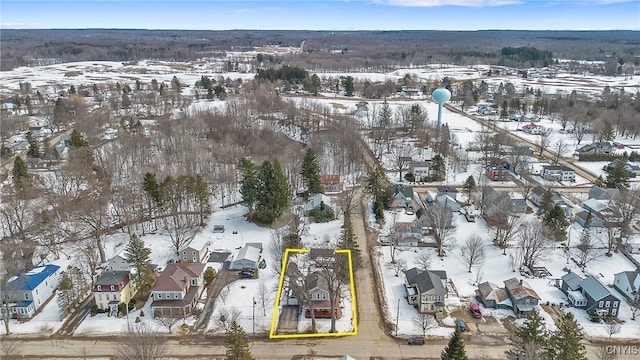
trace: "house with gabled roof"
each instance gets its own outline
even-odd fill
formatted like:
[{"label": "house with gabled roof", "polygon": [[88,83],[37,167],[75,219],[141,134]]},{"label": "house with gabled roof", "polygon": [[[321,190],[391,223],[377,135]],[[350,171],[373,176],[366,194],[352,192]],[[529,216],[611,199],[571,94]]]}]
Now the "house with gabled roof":
[{"label": "house with gabled roof", "polygon": [[[312,306],[316,317],[331,317],[330,309],[331,309],[329,286],[327,279],[319,272],[313,272],[306,276],[306,285],[309,292],[309,299],[313,302]],[[341,316],[340,299],[339,291],[335,294],[338,299],[334,299],[334,311],[338,320]],[[312,317],[308,308],[306,312],[306,317]]]},{"label": "house with gabled roof", "polygon": [[610,154],[614,149],[613,143],[606,141],[601,142],[595,142],[581,146],[574,151],[578,154],[585,153],[593,153]]},{"label": "house with gabled roof", "polygon": [[525,213],[528,207],[525,200],[523,199],[512,198],[507,192],[497,190],[491,187],[486,187],[483,191],[482,203],[483,209],[483,216],[490,222],[499,212],[504,211],[511,214],[520,214]]},{"label": "house with gabled roof", "polygon": [[320,175],[320,182],[322,189],[324,193],[338,193],[344,191],[344,185],[341,180],[339,175]]},{"label": "house with gabled roof", "polygon": [[620,300],[612,293],[599,281],[591,275],[583,278],[572,272],[563,275],[562,279],[561,290],[567,295],[570,305],[583,309],[590,314],[597,314],[601,316],[618,316],[620,304]]},{"label": "house with gabled roof", "polygon": [[532,311],[541,299],[540,297],[532,287],[521,279],[512,278],[504,281],[505,288],[507,295],[511,301],[513,310],[517,317],[525,316]]},{"label": "house with gabled roof", "polygon": [[96,281],[92,289],[96,306],[101,310],[108,310],[110,314],[117,316],[118,307],[120,303],[128,304],[135,294],[137,290],[134,278],[130,271],[104,271]]},{"label": "house with gabled roof", "polygon": [[201,234],[198,234],[193,237],[180,249],[178,253],[180,262],[203,262],[209,253],[209,249],[211,242],[207,237]]},{"label": "house with gabled roof", "polygon": [[414,196],[414,192],[412,187],[399,184],[395,184],[391,186],[392,199],[390,207],[393,208],[410,209],[414,208],[413,202]]},{"label": "house with gabled roof", "polygon": [[[10,312],[9,317],[21,319],[30,319],[53,295],[59,283],[61,270],[60,266],[50,264],[36,267],[24,273],[20,273],[10,279],[5,286],[0,289],[3,306],[6,299],[9,301]],[[5,308],[4,305],[0,314],[0,318],[4,316]]]},{"label": "house with gabled roof", "polygon": [[602,200],[611,200],[619,194],[620,190],[616,188],[612,189],[599,187],[600,186],[594,186],[589,190],[588,197],[589,199]]},{"label": "house with gabled roof", "polygon": [[252,269],[257,269],[261,258],[262,250],[262,243],[247,243],[244,247],[240,248],[234,256],[230,264],[229,269],[233,270]]},{"label": "house with gabled roof", "polygon": [[128,271],[132,269],[133,265],[129,263],[126,259],[125,249],[122,249],[119,253],[110,258],[107,262],[106,270],[111,271]]},{"label": "house with gabled roof", "polygon": [[500,287],[492,282],[487,281],[478,285],[478,289],[476,291],[476,298],[487,308],[503,309],[508,310],[514,310],[510,299],[505,289]]},{"label": "house with gabled roof", "polygon": [[626,271],[618,273],[614,275],[614,282],[613,287],[618,291],[631,302],[640,300],[640,270],[636,269],[638,270],[632,271]]},{"label": "house with gabled roof", "polygon": [[203,276],[205,264],[201,263],[169,263],[157,279],[151,290],[151,296],[152,300],[151,307],[153,316],[180,317],[184,317],[190,314],[194,310],[198,300],[202,294],[204,288],[203,283]]},{"label": "house with gabled roof", "polygon": [[417,308],[420,313],[434,313],[443,311],[444,307],[444,300],[447,296],[447,276],[445,271],[426,270],[421,270],[415,267],[408,270],[404,271],[405,277],[405,287],[407,294],[408,303]]}]

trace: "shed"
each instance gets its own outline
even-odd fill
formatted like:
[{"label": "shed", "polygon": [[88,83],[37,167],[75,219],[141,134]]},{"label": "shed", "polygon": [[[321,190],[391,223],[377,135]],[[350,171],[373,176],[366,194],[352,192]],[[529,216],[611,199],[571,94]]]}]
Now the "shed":
[{"label": "shed", "polygon": [[230,270],[240,270],[246,268],[257,269],[258,265],[260,259],[261,249],[250,245],[246,245],[246,246],[240,249],[234,257],[230,264]]}]

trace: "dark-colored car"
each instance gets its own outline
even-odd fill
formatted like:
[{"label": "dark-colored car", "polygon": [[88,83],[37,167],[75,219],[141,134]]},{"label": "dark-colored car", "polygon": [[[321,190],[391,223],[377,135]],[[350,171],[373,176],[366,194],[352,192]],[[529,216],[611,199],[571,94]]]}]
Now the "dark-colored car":
[{"label": "dark-colored car", "polygon": [[457,327],[459,328],[461,332],[465,332],[466,330],[466,324],[463,319],[458,319],[456,322]]},{"label": "dark-colored car", "polygon": [[424,337],[412,337],[408,339],[407,343],[410,345],[423,345],[425,344],[425,340]]},{"label": "dark-colored car", "polygon": [[243,270],[239,272],[239,277],[242,279],[249,279],[254,278],[254,272],[252,271],[247,271]]}]

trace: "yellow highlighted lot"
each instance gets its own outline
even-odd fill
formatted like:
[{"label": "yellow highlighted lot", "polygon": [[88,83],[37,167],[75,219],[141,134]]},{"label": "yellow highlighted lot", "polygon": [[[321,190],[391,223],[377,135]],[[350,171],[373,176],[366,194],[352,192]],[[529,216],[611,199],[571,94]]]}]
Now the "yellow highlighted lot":
[{"label": "yellow highlighted lot", "polygon": [[279,309],[283,286],[285,278],[286,268],[290,253],[306,253],[310,251],[307,249],[286,249],[283,261],[281,274],[276,298],[269,335],[269,338],[274,339],[310,338],[319,337],[330,337],[349,336],[357,334],[357,312],[352,260],[352,255],[350,250],[346,249],[334,250],[338,254],[342,253],[347,255],[348,260],[350,287],[351,302],[353,318],[353,331],[347,332],[325,333],[282,334],[276,334],[276,326],[279,315]]}]

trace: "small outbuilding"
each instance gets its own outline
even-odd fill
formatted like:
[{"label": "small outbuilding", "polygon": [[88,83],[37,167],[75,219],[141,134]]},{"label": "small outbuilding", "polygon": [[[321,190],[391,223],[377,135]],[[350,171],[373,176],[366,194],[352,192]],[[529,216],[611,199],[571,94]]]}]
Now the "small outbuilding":
[{"label": "small outbuilding", "polygon": [[237,252],[230,264],[230,270],[241,270],[247,268],[253,269],[257,269],[259,264],[262,250],[261,246],[259,247],[254,244],[247,244]]}]

